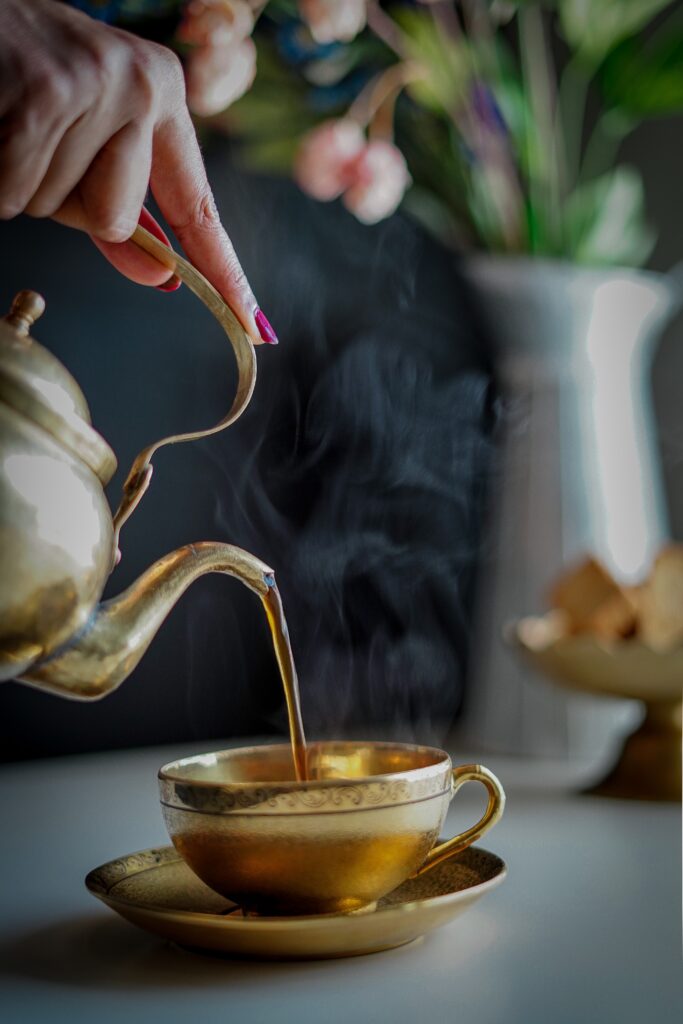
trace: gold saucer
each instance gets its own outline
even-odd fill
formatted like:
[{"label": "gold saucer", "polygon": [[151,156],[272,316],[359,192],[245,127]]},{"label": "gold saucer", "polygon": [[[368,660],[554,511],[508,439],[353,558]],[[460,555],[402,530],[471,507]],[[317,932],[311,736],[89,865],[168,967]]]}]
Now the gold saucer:
[{"label": "gold saucer", "polygon": [[503,881],[507,869],[502,859],[480,848],[471,847],[419,877],[407,881],[364,913],[323,915],[303,917],[244,917],[235,904],[215,893],[193,874],[172,846],[124,856],[92,870],[84,880],[88,890],[130,922],[185,947],[229,955],[267,959],[319,959],[369,954],[403,945],[450,921]]}]

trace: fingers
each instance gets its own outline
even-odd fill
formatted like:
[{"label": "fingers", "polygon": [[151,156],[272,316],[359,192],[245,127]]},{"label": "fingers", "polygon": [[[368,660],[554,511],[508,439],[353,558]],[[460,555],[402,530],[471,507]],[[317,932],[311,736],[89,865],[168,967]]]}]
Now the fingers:
[{"label": "fingers", "polygon": [[[114,244],[103,242],[91,236],[92,240],[100,250],[122,273],[139,283],[153,285],[163,291],[175,291],[181,286],[180,279],[171,274],[154,259],[133,243]],[[171,248],[171,242],[144,205],[140,211],[139,224],[165,245]],[[165,278],[160,280],[162,272]]]},{"label": "fingers", "polygon": [[[172,275],[154,259],[142,251],[133,242],[112,243],[101,240],[91,234],[91,240],[100,251],[117,270],[132,281],[143,285],[159,287],[169,280]],[[62,224],[89,233],[89,225],[80,195],[76,191],[67,200],[53,218]]]},{"label": "fingers", "polygon": [[81,114],[81,109],[77,104],[67,113],[58,107],[47,84],[34,102],[40,106],[41,118],[36,117],[33,107],[26,104],[17,111],[6,115],[0,122],[1,145],[0,150],[0,217],[8,219],[23,211],[40,186],[48,170],[65,131]]},{"label": "fingers", "polygon": [[122,242],[128,239],[137,225],[148,186],[152,155],[152,125],[133,122],[114,135],[98,153],[78,186],[90,233],[104,241],[111,242]]},{"label": "fingers", "polygon": [[86,218],[87,230],[108,242],[123,242],[134,230],[147,187],[151,158],[151,128],[142,123],[132,122],[114,131],[95,132],[92,120],[88,116],[79,127],[68,132],[57,149],[45,178],[26,208],[28,214],[39,217],[55,215],[73,192],[77,191]]},{"label": "fingers", "polygon": [[95,244],[110,262],[125,276],[138,283],[158,287],[172,276],[169,271],[135,245],[122,241],[131,235],[138,222],[146,193],[151,162],[151,126],[132,122],[109,140],[96,156],[77,187],[54,215],[58,221],[89,232]]},{"label": "fingers", "polygon": [[221,223],[207,177],[193,126],[185,107],[182,111],[157,126],[150,182],[153,194],[163,214],[182,245],[189,259],[216,288],[230,306],[255,344],[260,344],[264,340],[256,316],[259,312],[257,303],[231,242]]},{"label": "fingers", "polygon": [[[169,271],[132,242],[116,243],[103,242],[91,234],[91,240],[110,263],[123,275],[136,283],[160,288],[174,276]],[[175,290],[171,288],[162,290]]]},{"label": "fingers", "polygon": [[189,258],[223,296],[255,343],[278,341],[255,298],[217,212],[185,99],[183,70],[179,60],[167,48],[104,25],[61,5],[37,0],[25,5],[18,0],[0,0],[0,28],[5,27],[0,65],[0,218],[11,218],[23,210],[34,216],[48,216],[88,232],[108,259],[127,276],[140,283],[160,285],[169,280],[169,271],[125,241],[135,229],[149,183],[162,211]]}]

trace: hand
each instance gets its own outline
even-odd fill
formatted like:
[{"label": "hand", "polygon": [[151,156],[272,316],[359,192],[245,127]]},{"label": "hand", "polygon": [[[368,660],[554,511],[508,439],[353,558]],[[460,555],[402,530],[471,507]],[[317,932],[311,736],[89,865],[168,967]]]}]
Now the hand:
[{"label": "hand", "polygon": [[99,22],[54,0],[0,0],[0,219],[9,219],[23,212],[35,217],[48,217],[88,232],[104,255],[125,275],[141,284],[158,285],[169,279],[169,272],[127,240],[136,228],[148,186],[189,258],[225,298],[254,342],[269,340],[267,327],[230,241],[220,221],[186,103],[182,66],[171,50]]}]

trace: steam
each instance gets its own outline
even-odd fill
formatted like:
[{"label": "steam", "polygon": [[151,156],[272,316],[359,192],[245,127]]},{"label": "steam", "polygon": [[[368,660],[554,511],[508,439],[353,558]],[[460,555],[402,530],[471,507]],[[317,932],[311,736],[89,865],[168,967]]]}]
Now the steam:
[{"label": "steam", "polygon": [[[310,738],[360,734],[441,743],[462,699],[469,634],[474,560],[482,508],[483,487],[490,456],[485,425],[488,415],[488,377],[474,370],[458,372],[453,360],[435,366],[434,354],[410,341],[417,329],[397,331],[368,329],[316,359],[314,372],[302,372],[297,363],[311,355],[302,350],[284,373],[282,366],[264,369],[254,406],[243,423],[242,436],[252,447],[241,454],[239,475],[228,474],[218,445],[204,447],[224,478],[215,509],[216,535],[253,551],[274,566],[283,598],[299,674],[305,728]],[[287,721],[281,708],[269,716],[269,724],[284,732]],[[249,654],[244,650],[234,656],[249,664]]]},{"label": "steam", "polygon": [[[299,675],[304,723],[309,738],[361,734],[441,743],[461,703],[469,642],[475,564],[492,450],[491,374],[485,360],[486,345],[453,259],[402,217],[393,217],[373,229],[364,228],[334,203],[323,207],[298,194],[288,182],[227,174],[221,163],[218,199],[247,273],[282,341],[277,349],[259,352],[259,381],[246,415],[226,433],[199,445],[197,455],[211,462],[206,486],[217,486],[213,537],[246,547],[274,567],[288,622]],[[227,693],[241,686],[260,719],[248,723],[252,733],[263,723],[285,734],[286,718],[279,680],[260,603],[227,580],[211,585],[211,597],[230,604],[238,624],[227,645],[222,677]],[[202,608],[194,593],[187,610],[194,620]],[[213,608],[210,629],[220,630],[220,614]],[[235,727],[228,707],[225,729]]]}]

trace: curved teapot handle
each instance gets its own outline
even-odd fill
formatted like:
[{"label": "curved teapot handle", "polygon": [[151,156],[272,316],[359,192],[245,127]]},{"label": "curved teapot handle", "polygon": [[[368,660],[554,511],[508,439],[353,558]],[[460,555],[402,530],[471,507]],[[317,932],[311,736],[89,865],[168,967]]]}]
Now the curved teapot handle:
[{"label": "curved teapot handle", "polygon": [[153,470],[151,460],[156,451],[166,445],[203,438],[221,431],[236,421],[248,405],[254,390],[257,370],[254,346],[235,315],[214,287],[188,262],[173,250],[158,240],[139,225],[130,239],[179,277],[207,307],[225,330],[235,353],[238,372],[237,391],[230,410],[217,424],[206,429],[168,436],[143,449],[134,460],[124,485],[122,498],[114,519],[114,556],[118,559],[118,541],[121,528],[135,509],[149,486]]}]

